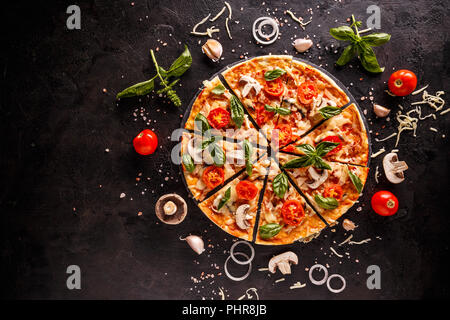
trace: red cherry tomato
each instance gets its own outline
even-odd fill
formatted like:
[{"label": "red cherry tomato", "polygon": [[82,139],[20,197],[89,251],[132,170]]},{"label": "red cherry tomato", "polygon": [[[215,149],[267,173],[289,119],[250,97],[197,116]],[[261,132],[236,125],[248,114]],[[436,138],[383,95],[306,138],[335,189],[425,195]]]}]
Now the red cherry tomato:
[{"label": "red cherry tomato", "polygon": [[[292,141],[292,130],[290,126],[283,124],[275,126],[275,130],[278,130],[278,142],[280,147],[285,145]],[[274,139],[275,131],[273,134],[272,141],[274,141]]]},{"label": "red cherry tomato", "polygon": [[300,224],[303,219],[305,214],[304,209],[301,202],[298,200],[287,200],[283,205],[281,210],[281,214],[284,222],[289,225],[295,226]]},{"label": "red cherry tomato", "polygon": [[297,97],[302,104],[306,105],[310,104],[317,95],[318,94],[317,89],[313,82],[307,81],[305,81],[298,87],[297,92]]},{"label": "red cherry tomato", "polygon": [[281,78],[280,77],[276,79],[271,81],[266,81],[264,87],[264,91],[268,94],[275,97],[281,96],[281,95],[284,91],[284,86]]},{"label": "red cherry tomato", "polygon": [[255,184],[249,181],[244,180],[239,182],[236,186],[236,191],[238,198],[246,200],[251,200],[255,198],[258,192],[258,189]]},{"label": "red cherry tomato", "polygon": [[417,85],[417,77],[413,72],[408,70],[403,69],[395,72],[390,76],[388,83],[389,91],[397,96],[404,96],[408,95],[414,91]]},{"label": "red cherry tomato", "polygon": [[399,205],[398,200],[391,192],[387,191],[378,191],[372,196],[371,203],[372,209],[378,214],[382,216],[388,216],[392,215],[396,213]]},{"label": "red cherry tomato", "polygon": [[337,184],[333,184],[325,188],[323,195],[325,197],[332,197],[336,199],[337,200],[341,200],[343,195],[343,190],[341,186]]},{"label": "red cherry tomato", "polygon": [[158,140],[156,134],[152,131],[148,129],[146,129],[139,133],[133,140],[133,145],[137,153],[141,154],[142,155],[146,155],[153,154],[156,149],[158,145]]},{"label": "red cherry tomato", "polygon": [[259,126],[263,126],[266,123],[271,119],[273,118],[274,114],[274,112],[270,112],[265,109],[264,106],[260,106],[262,107],[258,107],[256,111],[256,121]]},{"label": "red cherry tomato", "polygon": [[335,148],[327,153],[327,155],[331,155],[336,153],[341,150],[343,146],[343,142],[340,138],[339,136],[328,136],[321,140],[324,141],[326,141],[338,143],[340,144],[335,147]]},{"label": "red cherry tomato", "polygon": [[224,169],[214,166],[208,166],[204,171],[202,177],[203,182],[204,182],[209,189],[213,189],[218,186],[222,184],[224,181],[225,173]]},{"label": "red cherry tomato", "polygon": [[222,108],[215,108],[209,112],[207,119],[209,123],[212,127],[216,129],[220,129],[224,127],[229,124],[230,120],[230,113],[226,110]]}]

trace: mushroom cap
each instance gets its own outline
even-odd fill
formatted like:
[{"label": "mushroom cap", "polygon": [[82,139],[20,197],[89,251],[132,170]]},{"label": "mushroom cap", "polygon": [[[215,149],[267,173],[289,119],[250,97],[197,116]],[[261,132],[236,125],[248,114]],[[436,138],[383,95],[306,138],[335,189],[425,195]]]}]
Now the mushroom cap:
[{"label": "mushroom cap", "polygon": [[289,263],[298,264],[298,257],[295,253],[291,251],[286,252],[278,255],[271,258],[269,262],[268,268],[271,273],[275,273],[278,263],[285,262]]},{"label": "mushroom cap", "polygon": [[[157,202],[155,206],[155,212],[157,216],[162,222],[167,224],[174,225],[181,223],[185,218],[187,214],[187,205],[185,201],[182,197],[177,194],[171,193],[173,194],[167,194],[160,197]],[[165,215],[163,207],[168,201],[172,201],[178,207],[175,213],[171,215]]]},{"label": "mushroom cap", "polygon": [[403,171],[407,170],[408,168],[406,162],[398,160],[398,155],[395,153],[387,153],[383,159],[383,166],[385,173],[387,179],[392,183],[397,184],[402,182],[405,178]]}]

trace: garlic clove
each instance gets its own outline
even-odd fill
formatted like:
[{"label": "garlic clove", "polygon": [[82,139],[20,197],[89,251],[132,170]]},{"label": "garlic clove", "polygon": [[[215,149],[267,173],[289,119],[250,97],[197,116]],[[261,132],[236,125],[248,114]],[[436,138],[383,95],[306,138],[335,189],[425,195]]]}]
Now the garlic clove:
[{"label": "garlic clove", "polygon": [[390,109],[389,109],[377,104],[374,104],[373,107],[374,113],[379,117],[385,117],[390,113]]},{"label": "garlic clove", "polygon": [[180,238],[180,240],[185,240],[188,244],[198,255],[202,254],[205,250],[204,245],[204,243],[201,237],[194,235],[190,235],[183,239]]},{"label": "garlic clove", "polygon": [[302,53],[308,50],[313,44],[312,40],[310,39],[303,39],[299,38],[301,39],[296,39],[293,44],[293,45],[298,52]]},{"label": "garlic clove", "polygon": [[217,40],[213,39],[208,39],[202,47],[202,52],[208,56],[213,62],[217,62],[220,58],[222,54],[223,50],[222,46]]}]

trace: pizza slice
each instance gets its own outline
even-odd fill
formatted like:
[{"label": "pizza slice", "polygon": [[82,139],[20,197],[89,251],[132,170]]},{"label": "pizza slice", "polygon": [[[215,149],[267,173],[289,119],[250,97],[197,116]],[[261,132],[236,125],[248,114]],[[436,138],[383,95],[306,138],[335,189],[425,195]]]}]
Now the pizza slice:
[{"label": "pizza slice", "polygon": [[249,141],[263,145],[267,145],[267,141],[258,131],[249,119],[248,115],[244,113],[244,110],[239,100],[231,93],[228,91],[217,76],[210,81],[204,81],[203,84],[204,87],[194,102],[189,117],[186,122],[185,129],[199,131],[203,132],[211,128],[212,134],[224,136],[233,139],[243,140],[248,139]]},{"label": "pizza slice", "polygon": [[305,154],[300,145],[308,144],[314,146],[323,141],[338,143],[338,145],[323,158],[331,161],[335,161],[352,164],[367,166],[369,158],[369,147],[367,133],[361,116],[355,104],[351,104],[350,106],[342,110],[342,112],[330,118],[307,135],[299,140],[295,143],[280,149],[283,151],[299,154]]},{"label": "pizza slice", "polygon": [[272,158],[266,186],[260,210],[258,232],[255,243],[265,245],[278,245],[289,244],[295,241],[300,241],[307,242],[319,235],[320,231],[326,227],[326,225],[298,192],[290,183],[285,173],[282,172],[279,167]]},{"label": "pizza slice", "polygon": [[196,200],[201,201],[207,196],[209,192],[223,184],[230,178],[245,168],[248,173],[252,171],[254,161],[264,154],[265,150],[255,147],[246,140],[238,143],[227,141],[223,136],[213,136],[207,137],[187,132],[183,132],[181,140],[181,153],[182,167],[187,186]]},{"label": "pizza slice", "polygon": [[369,170],[368,167],[355,166],[334,162],[328,162],[329,169],[319,169],[313,165],[302,167],[305,163],[301,158],[297,156],[279,153],[279,159],[280,163],[317,211],[330,225],[334,225],[341,216],[356,202],[360,195],[366,181]]}]

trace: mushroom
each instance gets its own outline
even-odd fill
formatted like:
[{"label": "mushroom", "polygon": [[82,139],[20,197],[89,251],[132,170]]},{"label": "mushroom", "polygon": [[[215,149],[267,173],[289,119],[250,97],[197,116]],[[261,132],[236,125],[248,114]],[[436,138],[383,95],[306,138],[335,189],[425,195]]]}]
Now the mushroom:
[{"label": "mushroom", "polygon": [[222,54],[223,50],[222,45],[217,40],[213,39],[208,39],[202,47],[202,52],[208,56],[213,62],[217,62],[220,58]]},{"label": "mushroom", "polygon": [[255,93],[257,96],[262,88],[261,84],[255,79],[247,75],[245,75],[240,78],[239,82],[247,82],[242,90],[242,93],[243,97],[246,97],[252,88],[253,89],[255,90]]},{"label": "mushroom", "polygon": [[385,117],[390,113],[390,109],[389,109],[377,104],[374,104],[373,107],[374,113],[379,117]]},{"label": "mushroom", "polygon": [[291,251],[288,251],[284,253],[276,256],[270,259],[268,267],[271,273],[275,273],[277,267],[283,275],[286,274],[291,274],[291,270],[290,263],[292,263],[296,265],[298,264],[298,258],[296,254]]},{"label": "mushroom", "polygon": [[312,40],[303,38],[304,39],[300,38],[301,39],[296,39],[293,43],[293,45],[298,52],[302,53],[308,50],[313,44]]},{"label": "mushroom", "polygon": [[196,140],[197,139],[193,138],[191,139],[190,139],[187,145],[188,152],[194,161],[194,163],[201,163],[202,161],[202,151],[200,148],[196,148]]},{"label": "mushroom", "polygon": [[244,204],[240,206],[239,206],[236,211],[235,218],[237,226],[241,229],[244,230],[248,229],[250,226],[250,225],[247,220],[247,212],[250,207],[250,205],[248,204]]},{"label": "mushroom", "polygon": [[321,174],[318,174],[315,169],[311,166],[310,168],[309,166],[308,172],[310,176],[314,181],[310,183],[306,183],[309,188],[314,189],[318,188],[321,184],[325,182],[328,177],[328,173],[327,170],[323,170]]},{"label": "mushroom", "polygon": [[396,184],[401,183],[405,179],[403,171],[407,170],[408,166],[405,161],[399,161],[398,159],[398,155],[395,153],[388,153],[383,159],[383,166],[385,173],[387,179],[392,183]]},{"label": "mushroom", "polygon": [[166,194],[159,198],[155,206],[155,212],[158,218],[164,223],[173,225],[181,223],[185,218],[187,214],[187,204],[183,198],[176,194]]},{"label": "mushroom", "polygon": [[344,219],[342,224],[343,228],[347,231],[351,231],[355,229],[356,227],[357,229],[357,225],[352,221],[348,219]]}]

